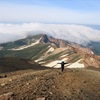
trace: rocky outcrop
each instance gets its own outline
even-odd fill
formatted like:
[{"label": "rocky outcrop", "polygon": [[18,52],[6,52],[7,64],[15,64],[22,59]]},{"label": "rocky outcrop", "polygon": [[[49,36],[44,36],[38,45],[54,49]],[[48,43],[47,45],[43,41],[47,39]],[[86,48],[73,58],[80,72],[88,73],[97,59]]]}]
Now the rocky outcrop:
[{"label": "rocky outcrop", "polygon": [[50,44],[54,44],[55,46],[59,48],[64,47],[66,47],[69,43],[70,45],[70,43],[61,39],[56,39],[52,37],[45,34],[44,34],[41,39],[40,43],[45,43],[46,45],[46,43]]}]

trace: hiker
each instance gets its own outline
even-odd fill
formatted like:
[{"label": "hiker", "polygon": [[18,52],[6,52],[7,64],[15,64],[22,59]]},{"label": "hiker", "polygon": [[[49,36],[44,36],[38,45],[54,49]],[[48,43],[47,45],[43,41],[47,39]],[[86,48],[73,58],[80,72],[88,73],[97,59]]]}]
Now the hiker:
[{"label": "hiker", "polygon": [[64,65],[68,63],[64,63],[64,61],[60,62],[62,63],[58,63],[56,64],[61,64],[61,70],[63,73],[64,67]]}]

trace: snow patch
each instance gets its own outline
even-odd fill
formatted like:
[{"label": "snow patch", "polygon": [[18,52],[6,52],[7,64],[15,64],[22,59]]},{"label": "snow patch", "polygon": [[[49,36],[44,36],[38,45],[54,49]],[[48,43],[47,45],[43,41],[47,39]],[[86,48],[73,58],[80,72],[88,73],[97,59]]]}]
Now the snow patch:
[{"label": "snow patch", "polygon": [[39,62],[39,64],[44,64],[46,62]]},{"label": "snow patch", "polygon": [[93,50],[92,52],[91,50],[91,54],[94,54]]},{"label": "snow patch", "polygon": [[[50,46],[48,46],[49,50],[46,52],[46,55],[48,52],[53,52],[54,51],[54,48]],[[44,56],[40,57],[39,59],[35,60],[35,62],[39,62],[39,64],[43,62],[39,62],[40,61],[44,59]],[[44,63],[44,62],[43,63]]]},{"label": "snow patch", "polygon": [[48,67],[59,68],[61,68],[61,65],[56,63],[62,63],[60,62],[65,61],[69,58],[65,58],[61,60],[56,60],[52,62],[51,62],[48,64],[44,66]]},{"label": "snow patch", "polygon": [[39,62],[39,61],[44,59],[40,58],[36,60],[35,61],[35,62]]},{"label": "snow patch", "polygon": [[79,63],[80,61],[79,59],[78,61],[68,66],[67,68],[84,68],[85,67],[84,64]]},{"label": "snow patch", "polygon": [[54,48],[52,47],[50,47],[48,51],[47,52],[47,53],[55,51],[54,50]]},{"label": "snow patch", "polygon": [[41,39],[41,37],[39,40],[34,43],[32,43],[29,45],[25,45],[20,47],[16,49],[15,48],[11,49],[8,50],[18,51],[16,50],[22,50],[33,46],[37,44],[39,44],[39,43]]},{"label": "snow patch", "polygon": [[62,55],[60,58],[66,57],[68,54],[64,54],[66,55]]}]

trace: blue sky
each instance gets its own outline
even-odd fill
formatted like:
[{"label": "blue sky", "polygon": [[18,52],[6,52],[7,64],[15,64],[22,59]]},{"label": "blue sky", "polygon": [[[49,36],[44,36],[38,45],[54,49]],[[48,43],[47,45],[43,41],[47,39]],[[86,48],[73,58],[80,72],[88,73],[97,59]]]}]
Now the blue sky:
[{"label": "blue sky", "polygon": [[100,25],[100,0],[0,0],[0,22],[34,22],[57,23],[68,23],[85,24],[91,24]]}]

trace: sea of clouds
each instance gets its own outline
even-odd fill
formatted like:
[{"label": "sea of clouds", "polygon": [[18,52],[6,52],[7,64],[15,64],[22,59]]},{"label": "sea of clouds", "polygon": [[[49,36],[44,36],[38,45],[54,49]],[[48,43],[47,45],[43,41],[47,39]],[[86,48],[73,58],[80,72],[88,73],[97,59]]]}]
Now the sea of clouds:
[{"label": "sea of clouds", "polygon": [[53,36],[53,37],[63,39],[71,42],[75,42],[80,44],[84,44],[85,45],[91,41],[96,41],[94,42],[100,41],[100,31],[98,30],[92,29],[92,28],[80,25],[68,24],[52,24],[36,23],[30,23],[14,24],[8,24],[0,23],[0,43],[4,43],[6,42],[13,41],[27,37],[28,35],[41,34],[45,34]]}]

